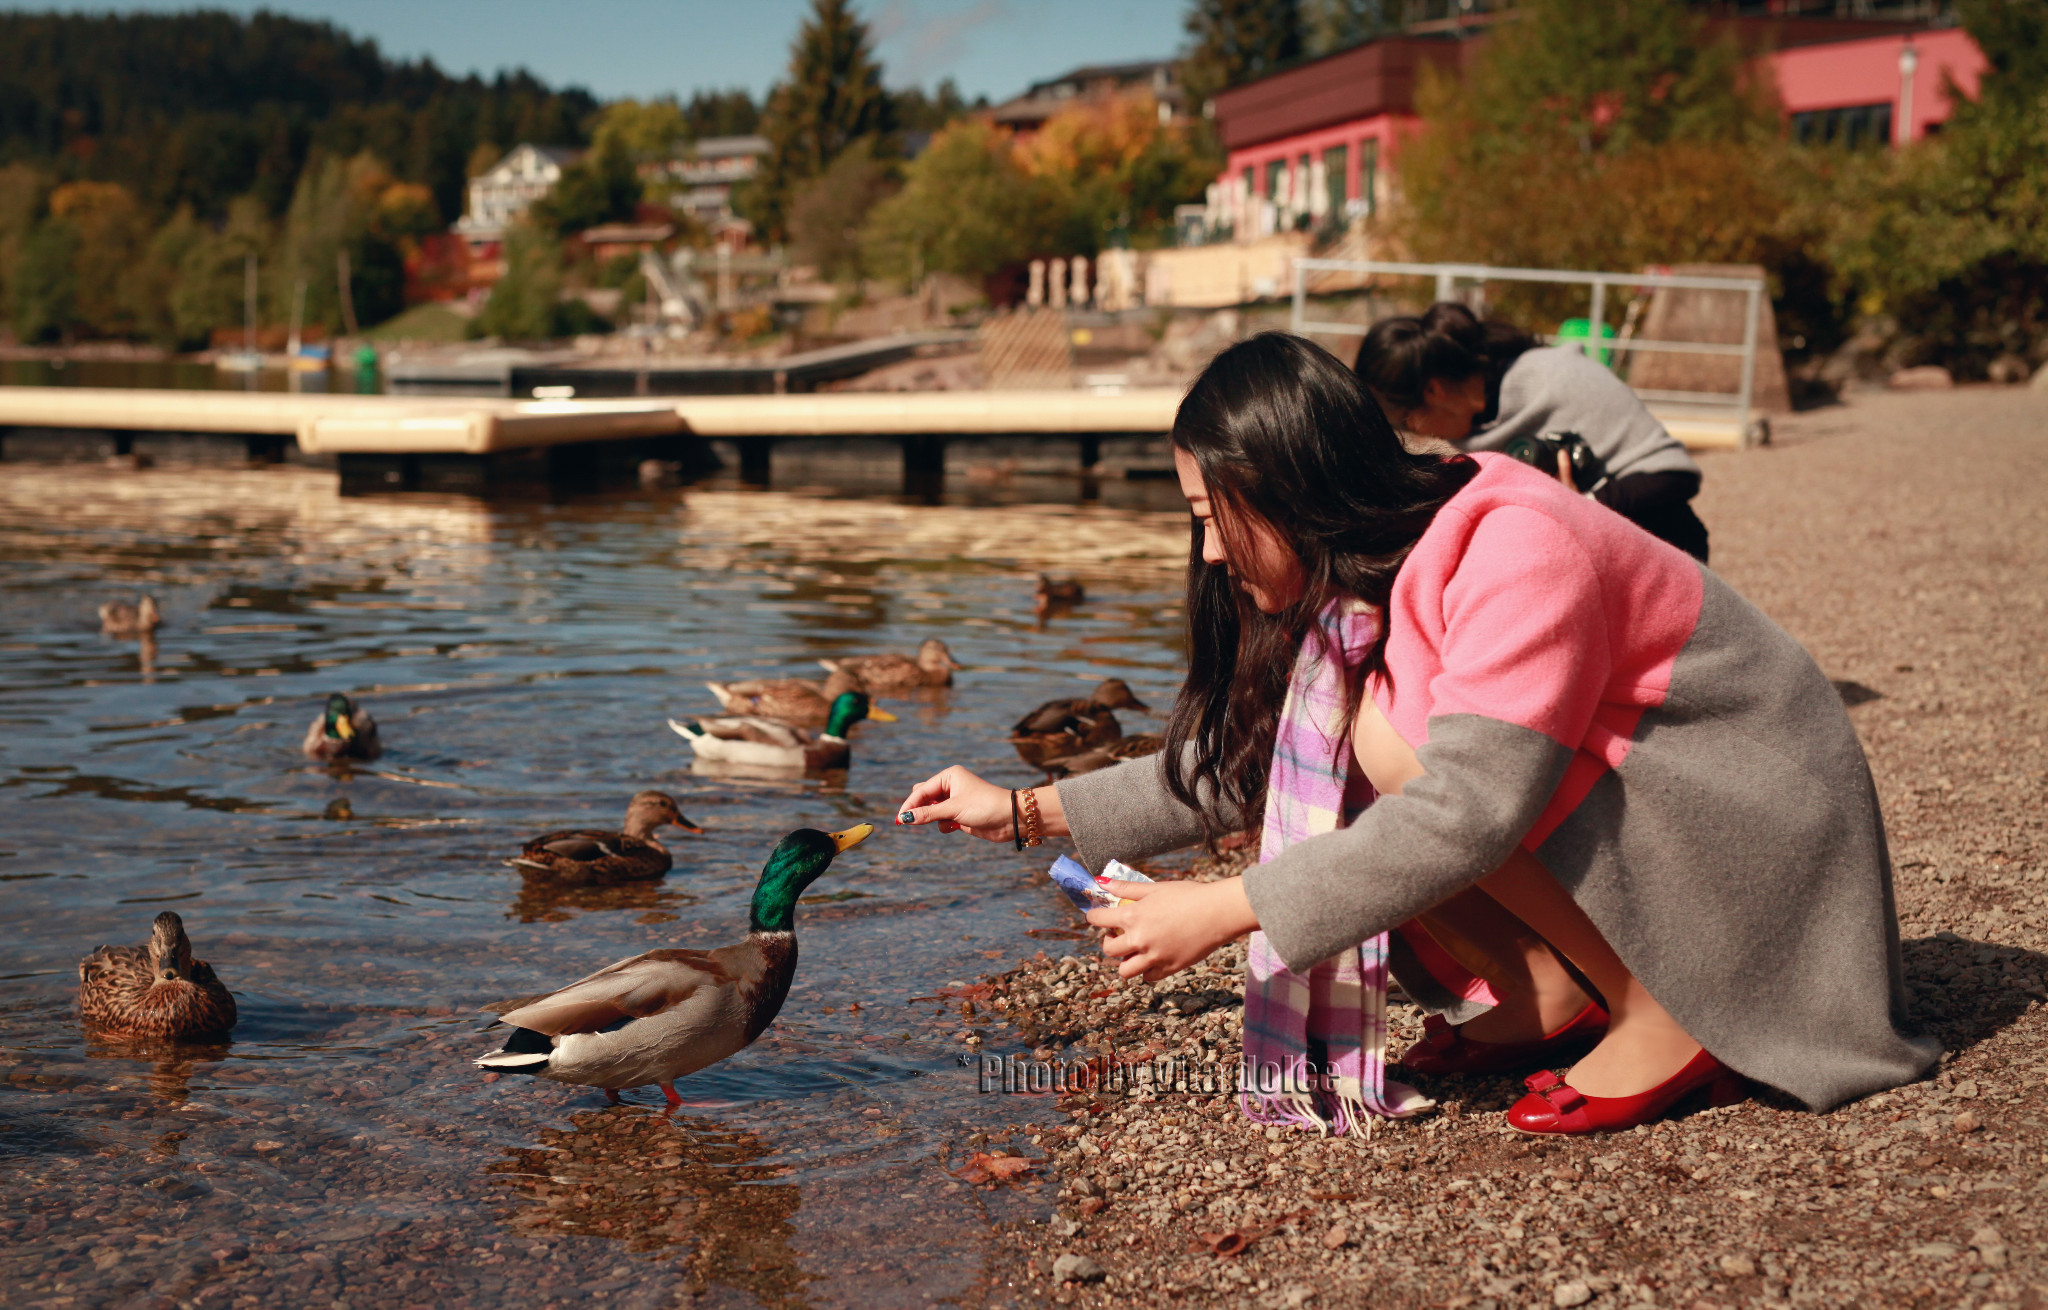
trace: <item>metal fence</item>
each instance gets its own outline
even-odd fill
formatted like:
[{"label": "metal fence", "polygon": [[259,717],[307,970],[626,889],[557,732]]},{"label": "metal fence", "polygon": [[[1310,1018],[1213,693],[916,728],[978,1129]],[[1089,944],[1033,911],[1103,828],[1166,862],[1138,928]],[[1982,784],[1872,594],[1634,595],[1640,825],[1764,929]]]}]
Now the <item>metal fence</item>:
[{"label": "metal fence", "polygon": [[[1306,258],[1294,259],[1292,329],[1298,336],[1312,333],[1364,335],[1367,324],[1316,321],[1308,319],[1308,284],[1311,274],[1332,273],[1435,278],[1437,301],[1455,299],[1459,282],[1505,281],[1587,286],[1590,290],[1587,339],[1545,338],[1554,343],[1578,345],[1583,351],[1613,351],[1617,362],[1632,351],[1740,357],[1739,387],[1732,393],[1636,389],[1644,400],[1734,411],[1735,421],[1747,429],[1754,391],[1760,317],[1766,285],[1761,278],[1723,277],[1644,272],[1612,273],[1494,267],[1482,265],[1415,263]],[[1599,339],[1610,287],[1628,290],[1659,288],[1737,292],[1746,294],[1742,344],[1646,340],[1634,338]]]}]

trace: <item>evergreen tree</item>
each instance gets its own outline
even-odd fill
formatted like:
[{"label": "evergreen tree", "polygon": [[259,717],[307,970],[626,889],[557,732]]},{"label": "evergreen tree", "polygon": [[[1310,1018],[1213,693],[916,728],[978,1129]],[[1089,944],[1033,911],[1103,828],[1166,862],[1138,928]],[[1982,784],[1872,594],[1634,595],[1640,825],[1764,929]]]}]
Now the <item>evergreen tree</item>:
[{"label": "evergreen tree", "polygon": [[764,234],[777,239],[785,235],[794,194],[806,182],[819,176],[853,142],[867,136],[881,137],[884,156],[895,127],[891,98],[882,86],[880,66],[873,57],[869,27],[854,14],[850,0],[815,0],[793,46],[787,78],[771,92],[761,126],[770,148],[759,177],[742,198],[745,213]]},{"label": "evergreen tree", "polygon": [[1400,0],[1300,0],[1299,8],[1304,50],[1309,57],[1317,57],[1352,47],[1399,28]]},{"label": "evergreen tree", "polygon": [[1181,63],[1180,78],[1192,105],[1197,107],[1224,89],[1271,73],[1301,58],[1305,52],[1302,16],[1297,0],[1195,0],[1183,24],[1191,43]]},{"label": "evergreen tree", "polygon": [[701,138],[752,134],[758,130],[761,116],[760,110],[747,90],[736,88],[725,91],[695,91],[683,109],[688,137],[693,140]]}]

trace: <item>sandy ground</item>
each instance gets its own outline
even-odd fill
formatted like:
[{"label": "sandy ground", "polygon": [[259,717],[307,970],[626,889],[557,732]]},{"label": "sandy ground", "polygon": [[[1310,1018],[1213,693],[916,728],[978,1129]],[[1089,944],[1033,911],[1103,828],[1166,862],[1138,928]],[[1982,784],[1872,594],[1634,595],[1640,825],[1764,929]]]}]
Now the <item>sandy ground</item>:
[{"label": "sandy ground", "polygon": [[[1545,1141],[1513,1135],[1499,1113],[1521,1091],[1516,1078],[1446,1079],[1426,1086],[1444,1108],[1423,1120],[1382,1125],[1369,1143],[1250,1126],[1223,1096],[1061,1096],[1069,1123],[1036,1139],[1062,1202],[1051,1223],[1010,1228],[986,1289],[986,1303],[1443,1306],[1482,1310],[1529,1306],[1941,1305],[1985,1309],[2048,1304],[2048,1266],[2039,1203],[2048,1187],[2048,1017],[2048,850],[2044,850],[2044,603],[2048,603],[2048,397],[2011,389],[1875,396],[1781,422],[1772,448],[1708,458],[1700,511],[1712,531],[1715,568],[1804,642],[1841,689],[1873,763],[1891,836],[1914,1024],[1949,1048],[1938,1077],[1817,1116],[1767,1089],[1740,1106],[1691,1113],[1613,1137]],[[1092,954],[1067,963],[1038,960],[949,998],[943,1021],[1000,1048],[1019,1038],[1043,1055],[1236,1054],[1242,957],[1227,952],[1158,988],[1120,985]],[[1396,1015],[1397,1047],[1418,1032],[1416,1013]]]}]

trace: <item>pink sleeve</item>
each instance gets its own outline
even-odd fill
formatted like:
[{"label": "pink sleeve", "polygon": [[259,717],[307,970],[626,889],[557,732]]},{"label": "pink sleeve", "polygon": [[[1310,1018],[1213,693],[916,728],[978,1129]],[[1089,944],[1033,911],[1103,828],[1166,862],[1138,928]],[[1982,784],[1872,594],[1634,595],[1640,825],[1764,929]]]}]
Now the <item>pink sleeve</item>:
[{"label": "pink sleeve", "polygon": [[1500,720],[1533,730],[1572,750],[1583,742],[1612,671],[1612,646],[1600,580],[1578,539],[1547,515],[1515,505],[1487,511],[1477,522],[1442,593],[1443,639],[1440,670],[1430,683],[1430,718],[1466,713]]}]

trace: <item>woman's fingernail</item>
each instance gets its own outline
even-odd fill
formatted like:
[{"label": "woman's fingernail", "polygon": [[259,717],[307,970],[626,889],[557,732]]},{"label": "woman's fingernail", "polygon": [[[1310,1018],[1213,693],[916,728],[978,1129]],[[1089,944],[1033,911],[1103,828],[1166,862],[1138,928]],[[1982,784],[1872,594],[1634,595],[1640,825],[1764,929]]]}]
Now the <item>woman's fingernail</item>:
[{"label": "woman's fingernail", "polygon": [[915,822],[914,812],[906,810],[897,816],[897,824],[910,824]]}]

